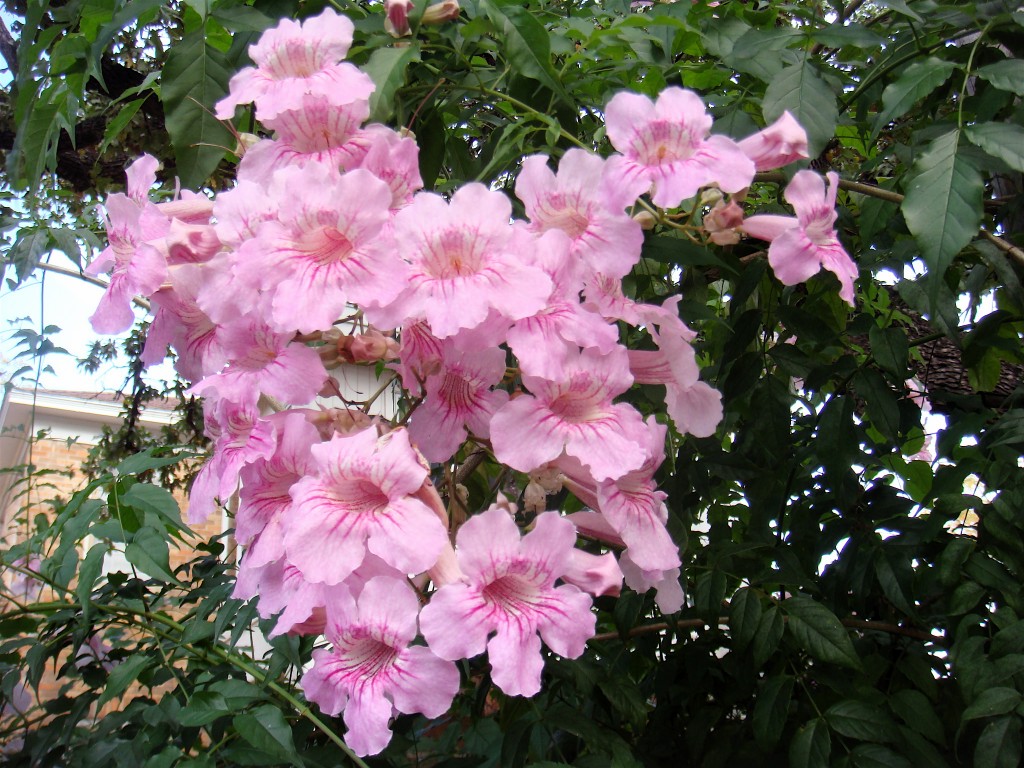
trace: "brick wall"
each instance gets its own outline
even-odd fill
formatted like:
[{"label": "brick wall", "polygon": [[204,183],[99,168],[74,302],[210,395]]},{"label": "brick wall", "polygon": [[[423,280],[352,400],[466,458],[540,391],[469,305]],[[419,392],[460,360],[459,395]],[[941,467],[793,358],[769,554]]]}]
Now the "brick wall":
[{"label": "brick wall", "polygon": [[[67,500],[86,484],[86,479],[80,468],[91,447],[83,443],[52,439],[43,439],[34,444],[30,461],[37,468],[37,478],[29,493],[18,492],[1,519],[8,521],[5,535],[7,546],[25,538],[28,528],[37,515],[44,514],[52,519],[57,510],[51,502],[55,499]],[[57,697],[67,681],[57,674],[69,659],[66,651],[56,658],[47,660],[46,669],[38,690],[38,701],[47,701]],[[190,526],[202,541],[222,532],[224,524],[220,516],[214,515],[203,523]],[[192,559],[196,552],[186,544],[171,547],[169,554],[171,570]],[[141,692],[130,690],[119,700],[104,706],[104,712],[111,711]],[[187,495],[180,491],[175,494],[184,519],[187,519]],[[57,597],[44,591],[40,595],[39,600],[49,600]],[[16,487],[23,492],[25,485],[21,483]],[[0,597],[0,614],[5,608]]]}]

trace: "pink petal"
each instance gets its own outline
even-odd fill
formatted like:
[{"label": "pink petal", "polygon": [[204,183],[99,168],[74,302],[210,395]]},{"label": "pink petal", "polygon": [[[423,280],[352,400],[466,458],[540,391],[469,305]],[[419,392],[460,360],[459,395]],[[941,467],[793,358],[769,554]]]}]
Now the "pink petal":
[{"label": "pink petal", "polygon": [[454,660],[473,657],[483,652],[487,645],[487,636],[495,627],[490,618],[490,611],[485,601],[476,589],[466,584],[454,583],[444,586],[432,595],[429,603],[420,612],[420,628],[432,652],[444,659]]},{"label": "pink petal", "polygon": [[440,658],[423,646],[412,646],[402,652],[399,663],[393,674],[391,692],[395,707],[403,713],[419,712],[430,718],[439,717],[448,711],[460,685],[460,675],[455,663]]},{"label": "pink petal", "polygon": [[541,652],[541,639],[534,631],[522,632],[513,627],[500,627],[496,635],[487,645],[488,656],[492,669],[491,677],[496,686],[508,695],[529,697],[539,693],[544,662]]}]

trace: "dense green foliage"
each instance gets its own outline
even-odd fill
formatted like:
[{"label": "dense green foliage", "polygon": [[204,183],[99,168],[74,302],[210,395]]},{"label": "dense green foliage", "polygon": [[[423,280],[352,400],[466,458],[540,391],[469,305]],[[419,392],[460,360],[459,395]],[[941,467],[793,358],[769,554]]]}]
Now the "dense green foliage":
[{"label": "dense green foliage", "polygon": [[[683,557],[687,605],[679,615],[660,617],[649,595],[600,599],[599,634],[580,660],[548,659],[545,690],[533,700],[505,698],[491,688],[485,669],[466,664],[467,694],[441,722],[403,716],[388,751],[368,764],[469,766],[574,765],[1015,766],[1020,764],[1024,682],[1024,406],[1020,399],[1024,305],[1024,151],[1024,13],[1008,2],[748,3],[509,2],[465,0],[460,18],[397,42],[386,33],[376,4],[338,3],[357,23],[352,60],[367,67],[377,83],[373,117],[416,133],[426,187],[444,192],[472,179],[508,188],[525,153],[558,154],[575,145],[606,151],[600,107],[622,88],[655,95],[668,84],[700,91],[716,119],[714,130],[743,138],[788,109],[808,128],[814,167],[840,172],[840,236],[861,271],[855,309],[841,303],[831,274],[784,289],[754,245],[714,246],[692,242],[659,225],[647,235],[644,259],[628,281],[634,297],[653,299],[682,291],[682,316],[699,332],[703,377],[724,394],[725,420],[714,437],[677,439],[660,478]],[[147,458],[98,476],[89,488],[107,495],[58,505],[57,521],[35,520],[32,540],[4,555],[9,564],[37,551],[53,600],[9,609],[0,621],[0,696],[56,664],[75,691],[8,725],[1,739],[25,736],[24,750],[4,757],[13,765],[338,765],[346,760],[330,730],[341,723],[306,710],[293,684],[311,644],[282,639],[265,662],[245,655],[253,608],[230,600],[230,569],[217,542],[199,545],[199,559],[171,574],[165,555],[169,537],[186,536],[169,495],[132,477],[162,460]],[[258,32],[284,16],[314,14],[315,3],[202,0],[167,6],[147,0],[76,0],[52,5],[28,0],[5,116],[18,135],[7,156],[6,182],[33,202],[10,212],[3,264],[15,281],[32,273],[42,255],[59,248],[79,261],[96,240],[87,207],[135,154],[152,151],[185,186],[230,181],[235,137],[209,113]],[[117,667],[75,666],[67,654],[94,633],[108,630]],[[105,542],[124,543],[128,561],[153,577],[99,576]],[[750,199],[782,211],[783,174],[768,173],[750,190]],[[494,471],[486,461],[467,483],[472,511],[486,506]],[[134,680],[145,688],[114,714],[85,725],[95,707],[122,696]],[[643,413],[660,411],[664,392],[645,386],[630,394]],[[922,396],[942,419],[921,413]]]}]

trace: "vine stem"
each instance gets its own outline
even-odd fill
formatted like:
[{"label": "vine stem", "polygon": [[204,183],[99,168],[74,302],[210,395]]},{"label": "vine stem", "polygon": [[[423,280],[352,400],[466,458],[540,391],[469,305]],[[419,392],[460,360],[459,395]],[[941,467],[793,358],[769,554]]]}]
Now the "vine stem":
[{"label": "vine stem", "polygon": [[[40,262],[36,267],[42,271],[60,274],[78,279],[105,289],[108,287],[108,283],[101,279],[93,277],[77,271],[44,262]],[[133,297],[131,302],[148,312],[151,308],[150,302],[140,297]]]}]

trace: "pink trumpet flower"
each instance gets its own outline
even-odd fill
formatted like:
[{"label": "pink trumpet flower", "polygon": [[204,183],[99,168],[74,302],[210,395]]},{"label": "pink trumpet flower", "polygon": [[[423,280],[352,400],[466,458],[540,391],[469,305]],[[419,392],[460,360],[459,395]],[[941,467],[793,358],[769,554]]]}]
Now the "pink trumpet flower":
[{"label": "pink trumpet flower", "polygon": [[369,580],[356,599],[344,586],[332,591],[327,608],[326,636],[332,646],[331,650],[320,649],[313,651],[314,667],[303,675],[301,685],[306,696],[330,716],[342,712],[347,729],[345,741],[360,756],[378,754],[391,740],[390,720],[395,712],[410,713],[419,712],[430,718],[437,717],[447,711],[459,687],[459,673],[455,664],[441,659],[425,646],[409,646],[416,635],[416,618],[419,608],[417,596],[408,584],[398,579],[379,576]]},{"label": "pink trumpet flower", "polygon": [[453,660],[475,656],[487,648],[492,670],[492,681],[508,695],[532,696],[540,690],[542,668],[541,639],[557,654],[573,659],[582,654],[587,640],[593,635],[595,624],[590,597],[573,585],[554,586],[554,582],[574,569],[572,557],[576,537],[574,525],[554,512],[539,514],[534,530],[521,539],[518,527],[505,510],[495,506],[467,521],[457,534],[457,557],[467,581],[443,585],[421,612],[421,629],[432,651],[442,657]]},{"label": "pink trumpet flower", "polygon": [[854,302],[854,282],[858,275],[857,267],[838,239],[835,229],[838,176],[834,171],[827,174],[828,187],[819,175],[811,171],[799,171],[785,190],[785,198],[794,208],[796,217],[773,215],[755,215],[744,220],[742,228],[748,234],[769,242],[768,260],[777,278],[785,285],[793,285],[806,281],[823,268],[834,273],[841,283],[840,297],[852,306]]}]

